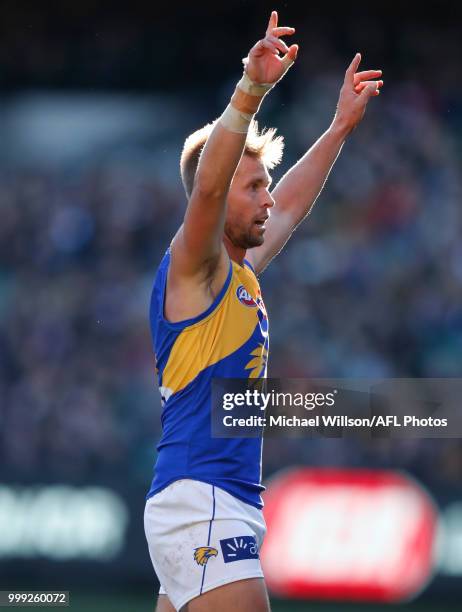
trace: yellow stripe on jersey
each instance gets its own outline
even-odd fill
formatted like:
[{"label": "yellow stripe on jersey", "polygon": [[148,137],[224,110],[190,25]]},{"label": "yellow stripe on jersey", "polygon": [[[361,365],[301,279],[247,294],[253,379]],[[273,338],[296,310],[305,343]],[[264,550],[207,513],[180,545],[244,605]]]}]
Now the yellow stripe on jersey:
[{"label": "yellow stripe on jersey", "polygon": [[[181,331],[172,348],[169,357],[162,374],[162,385],[175,393],[183,389],[199,375],[201,371],[227,357],[236,351],[249,340],[259,322],[258,313],[258,307],[249,307],[242,304],[236,297],[236,290],[242,284],[254,299],[261,294],[258,282],[253,273],[232,261],[233,270],[230,284],[223,298],[214,311],[204,319],[187,327]],[[262,360],[266,358],[266,352],[261,345]],[[258,357],[254,351],[250,356]],[[253,359],[251,367],[253,371]]]}]

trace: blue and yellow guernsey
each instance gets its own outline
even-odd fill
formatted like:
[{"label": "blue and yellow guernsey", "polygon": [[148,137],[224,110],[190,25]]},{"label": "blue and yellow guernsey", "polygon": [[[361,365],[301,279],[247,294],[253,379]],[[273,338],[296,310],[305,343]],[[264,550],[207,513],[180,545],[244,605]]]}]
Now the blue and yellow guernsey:
[{"label": "blue and yellow guernsey", "polygon": [[170,253],[168,249],[160,265],[155,279],[150,306],[150,319],[159,384],[163,407],[161,419],[163,434],[157,447],[158,455],[148,499],[177,479],[188,478],[209,483],[220,487],[241,500],[258,508],[262,508],[261,462],[262,438],[211,438],[211,378],[255,378],[266,377],[268,349],[268,321],[258,281],[250,264],[245,259],[243,267],[231,260],[226,282],[210,307],[201,315],[181,322],[171,323],[165,319],[163,310]]}]

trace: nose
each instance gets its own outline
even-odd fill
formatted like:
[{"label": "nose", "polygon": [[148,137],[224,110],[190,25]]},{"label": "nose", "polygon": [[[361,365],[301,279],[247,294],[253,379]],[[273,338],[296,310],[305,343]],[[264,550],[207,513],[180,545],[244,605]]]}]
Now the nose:
[{"label": "nose", "polygon": [[265,195],[263,204],[266,208],[270,208],[274,206],[275,205],[275,201],[268,189],[265,190]]}]

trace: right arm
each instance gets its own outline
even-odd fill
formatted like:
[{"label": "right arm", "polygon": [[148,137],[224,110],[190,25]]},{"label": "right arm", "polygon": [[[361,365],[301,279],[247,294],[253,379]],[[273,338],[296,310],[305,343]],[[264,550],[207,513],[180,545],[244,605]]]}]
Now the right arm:
[{"label": "right arm", "polygon": [[[266,91],[282,77],[296,56],[297,46],[293,45],[289,48],[278,37],[295,32],[293,28],[277,27],[277,12],[272,12],[265,37],[252,48],[246,61],[245,75],[238,85],[229,105],[214,127],[203,149],[198,166],[191,195],[185,215],[184,222],[171,244],[171,261],[169,275],[169,286],[190,285],[197,287],[208,283],[219,267],[225,270],[225,279],[230,260],[223,245],[223,236],[226,212],[226,199],[232,179],[244,150],[248,127]],[[278,51],[284,54],[281,58]]]},{"label": "right arm", "polygon": [[196,174],[193,188],[182,225],[171,246],[171,271],[178,277],[195,277],[199,283],[206,279],[218,263],[222,247],[222,241],[226,211],[226,197],[235,171],[243,152],[246,138],[246,133],[232,132],[225,128],[217,121],[203,149]]}]

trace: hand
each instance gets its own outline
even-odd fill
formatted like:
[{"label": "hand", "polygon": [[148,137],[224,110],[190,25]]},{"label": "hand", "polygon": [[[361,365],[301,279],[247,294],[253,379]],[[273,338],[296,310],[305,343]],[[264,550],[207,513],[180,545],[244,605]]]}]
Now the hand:
[{"label": "hand", "polygon": [[353,59],[346,72],[344,82],[340,92],[334,124],[340,126],[348,133],[354,130],[362,119],[368,102],[371,97],[379,95],[383,82],[382,80],[375,81],[369,80],[381,76],[382,70],[372,70],[360,72],[356,72],[361,60],[361,54],[357,53]]},{"label": "hand", "polygon": [[[284,74],[290,65],[295,61],[298,50],[298,45],[291,45],[289,48],[279,37],[294,34],[295,29],[291,27],[277,27],[278,19],[278,15],[276,11],[272,11],[264,39],[258,41],[250,51],[248,56],[244,61],[245,69],[250,79],[256,83],[276,83]],[[280,51],[284,56],[279,56]]]}]

